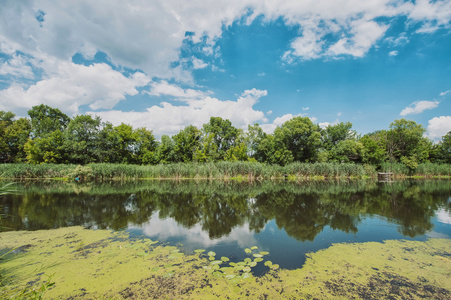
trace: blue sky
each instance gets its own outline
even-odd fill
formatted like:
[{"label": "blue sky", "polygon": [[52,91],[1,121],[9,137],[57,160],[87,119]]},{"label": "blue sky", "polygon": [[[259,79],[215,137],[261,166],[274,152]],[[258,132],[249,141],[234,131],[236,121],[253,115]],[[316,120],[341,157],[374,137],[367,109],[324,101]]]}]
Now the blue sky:
[{"label": "blue sky", "polygon": [[151,129],[158,138],[163,134],[171,135],[191,124],[200,127],[214,116],[230,119],[236,127],[246,129],[248,124],[259,123],[268,133],[294,116],[306,116],[322,126],[349,121],[360,134],[387,128],[394,119],[407,118],[422,124],[427,130],[426,135],[435,141],[451,129],[451,1],[328,0],[308,1],[255,0],[181,1],[60,1],[3,1],[0,13],[0,110],[11,110],[18,116],[26,116],[27,109],[42,103],[59,108],[70,116],[89,113],[117,125],[122,122]]}]

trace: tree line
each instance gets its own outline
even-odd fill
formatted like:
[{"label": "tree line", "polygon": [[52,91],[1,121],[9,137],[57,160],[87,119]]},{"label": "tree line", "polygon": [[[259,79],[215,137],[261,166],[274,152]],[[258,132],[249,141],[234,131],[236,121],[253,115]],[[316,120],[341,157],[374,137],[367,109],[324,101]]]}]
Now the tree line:
[{"label": "tree line", "polygon": [[26,162],[31,164],[50,163],[64,164],[113,163],[138,164],[163,164],[181,162],[245,161],[284,165],[294,162],[312,162],[363,163],[378,166],[385,162],[393,162],[402,163],[412,170],[423,162],[451,163],[451,132],[447,133],[438,144],[423,136],[425,129],[422,125],[410,120],[400,119],[391,123],[388,130],[380,130],[361,136],[353,129],[351,122],[342,122],[322,129],[307,117],[295,117],[276,128],[272,134],[265,133],[259,124],[249,125],[247,132],[234,127],[229,120],[211,116],[210,121],[199,128],[189,125],[173,136],[163,135],[159,142],[148,128],[135,128],[125,123],[115,126],[90,115],[80,115],[70,118],[58,109],[43,104],[33,107],[28,112],[29,118],[15,119],[15,115],[8,111],[0,111],[0,163],[15,163]]}]

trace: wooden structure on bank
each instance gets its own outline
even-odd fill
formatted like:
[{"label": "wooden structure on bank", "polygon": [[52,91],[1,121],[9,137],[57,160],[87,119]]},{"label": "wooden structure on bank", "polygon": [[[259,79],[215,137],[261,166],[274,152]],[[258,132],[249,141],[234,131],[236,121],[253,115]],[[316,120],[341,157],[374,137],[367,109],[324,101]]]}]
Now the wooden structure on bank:
[{"label": "wooden structure on bank", "polygon": [[377,177],[378,181],[385,182],[390,182],[394,180],[394,173],[389,172],[387,173],[383,173],[379,172],[378,174],[377,172]]}]

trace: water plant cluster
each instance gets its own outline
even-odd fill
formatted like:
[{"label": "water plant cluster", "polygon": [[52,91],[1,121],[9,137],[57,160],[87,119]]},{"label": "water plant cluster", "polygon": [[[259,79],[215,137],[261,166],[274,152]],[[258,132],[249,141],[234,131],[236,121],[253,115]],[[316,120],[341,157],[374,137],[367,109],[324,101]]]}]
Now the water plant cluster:
[{"label": "water plant cluster", "polygon": [[[178,248],[171,246],[163,246],[145,239],[132,239],[121,233],[114,233],[103,230],[88,230],[76,227],[45,231],[1,233],[2,244],[0,248],[1,253],[13,248],[22,248],[22,253],[9,253],[2,262],[2,275],[15,279],[0,287],[0,296],[7,296],[6,289],[38,287],[47,283],[49,274],[53,274],[52,283],[44,292],[43,297],[51,299],[91,299],[95,298],[118,299],[240,299],[244,298],[261,299],[322,299],[353,298],[448,299],[451,295],[451,286],[449,278],[450,260],[450,241],[445,239],[432,239],[426,242],[410,241],[388,241],[381,243],[336,244],[325,250],[308,254],[306,264],[300,269],[288,270],[280,268],[268,261],[261,260],[269,254],[253,247],[244,250],[249,256],[245,260],[233,263],[226,257],[216,258],[215,254],[200,250],[195,253],[184,253]],[[269,271],[262,276],[251,275],[255,264],[265,264]],[[36,260],[39,256],[42,267],[37,269]]]},{"label": "water plant cluster", "polygon": [[[343,122],[322,128],[306,117],[294,117],[275,129],[273,133],[266,133],[258,124],[250,125],[246,131],[234,127],[229,120],[213,117],[199,129],[191,124],[172,137],[164,135],[157,141],[150,128],[134,128],[126,123],[116,126],[89,115],[80,115],[70,118],[59,110],[45,105],[39,105],[32,108],[28,113],[30,118],[23,118],[15,120],[12,112],[0,111],[0,163],[17,163],[24,162],[32,164],[50,163],[83,165],[94,163],[153,165],[195,162],[199,163],[229,161],[259,162],[264,164],[285,166],[294,162],[305,163],[347,163],[371,165],[379,169],[385,163],[396,163],[402,165],[402,173],[415,173],[421,163],[451,163],[451,132],[445,135],[437,145],[424,137],[425,130],[422,125],[404,119],[396,120],[389,125],[390,130],[380,130],[361,136],[356,133],[350,122]],[[163,177],[172,172],[170,167],[160,169]],[[334,171],[329,168],[324,171],[329,173]]]},{"label": "water plant cluster", "polygon": [[[245,280],[251,279],[253,275],[251,271],[259,263],[264,261],[264,256],[269,255],[269,252],[265,251],[257,252],[258,246],[252,246],[252,247],[244,249],[244,252],[250,257],[246,257],[243,261],[237,262],[231,262],[228,257],[223,256],[219,259],[216,259],[216,253],[212,251],[208,251],[207,255],[210,262],[209,265],[202,267],[211,273],[214,278],[223,278],[228,279],[232,283],[238,284]],[[274,264],[268,260],[263,263],[268,269],[266,270],[276,270],[279,268],[279,264]],[[197,249],[194,253],[204,253],[205,249]]]}]

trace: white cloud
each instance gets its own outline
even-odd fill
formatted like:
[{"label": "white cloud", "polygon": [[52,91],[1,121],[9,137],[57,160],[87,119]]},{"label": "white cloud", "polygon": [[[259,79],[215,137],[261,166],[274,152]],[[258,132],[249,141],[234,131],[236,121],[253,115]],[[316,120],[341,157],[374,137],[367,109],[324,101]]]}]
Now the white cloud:
[{"label": "white cloud", "polygon": [[303,107],[302,110],[305,111],[309,110],[309,107]]},{"label": "white cloud", "polygon": [[22,115],[33,106],[44,103],[52,107],[58,108],[64,112],[72,115],[78,113],[81,105],[88,105],[92,110],[103,109],[111,109],[120,101],[125,99],[126,95],[134,95],[138,93],[136,88],[140,86],[145,86],[150,81],[149,77],[142,73],[137,72],[126,78],[122,73],[114,70],[109,66],[105,64],[96,64],[89,66],[79,65],[72,63],[64,63],[60,62],[57,69],[51,77],[46,78],[27,88],[15,83],[5,90],[0,90],[0,97],[3,101],[0,105],[0,109],[6,110],[17,111]]},{"label": "white cloud", "polygon": [[193,69],[203,69],[209,66],[208,65],[208,64],[204,62],[204,61],[193,56],[192,59]]},{"label": "white cloud", "polygon": [[164,95],[167,96],[171,96],[185,101],[190,100],[201,99],[206,97],[212,93],[209,91],[205,92],[197,90],[191,89],[183,89],[175,84],[171,84],[164,80],[160,82],[152,82],[150,85],[150,90],[146,93],[153,96],[160,96]]},{"label": "white cloud", "polygon": [[267,74],[263,72],[261,73],[259,73],[258,76],[261,77],[265,76]]},{"label": "white cloud", "polygon": [[10,59],[6,60],[2,63],[0,63],[0,75],[8,76],[19,77],[27,79],[31,79],[34,78],[34,74],[28,60],[22,55],[18,55],[14,53]]},{"label": "white cloud", "polygon": [[199,100],[192,99],[185,104],[176,106],[167,102],[163,102],[158,106],[153,106],[149,108],[144,112],[124,112],[115,110],[99,112],[91,112],[91,114],[98,115],[105,121],[109,121],[118,126],[122,122],[129,124],[136,128],[139,127],[146,127],[152,130],[156,136],[160,136],[164,134],[171,135],[175,134],[188,125],[193,125],[199,128],[204,124],[207,123],[212,116],[228,119],[238,128],[246,129],[248,125],[260,121],[265,121],[265,116],[263,112],[254,109],[253,106],[257,103],[259,98],[267,95],[267,91],[263,90],[252,89],[244,91],[242,95],[235,101],[228,100],[224,101],[214,98],[208,96]]},{"label": "white cloud", "polygon": [[397,56],[398,55],[398,51],[394,50],[395,51],[390,51],[389,54],[389,56]]},{"label": "white cloud", "polygon": [[403,109],[400,114],[401,116],[405,116],[411,114],[417,114],[421,113],[426,110],[429,110],[435,108],[439,105],[440,101],[417,101],[413,103],[410,106]]},{"label": "white cloud", "polygon": [[446,90],[448,91],[442,92],[441,91],[440,96],[444,96],[450,93],[451,93],[451,90]]},{"label": "white cloud", "polygon": [[440,140],[447,132],[451,131],[451,116],[442,116],[438,117],[435,117],[432,119],[428,121],[427,134],[428,137],[433,140],[436,141]]}]

